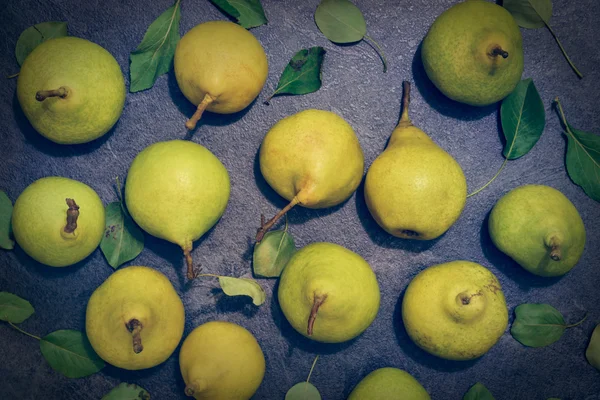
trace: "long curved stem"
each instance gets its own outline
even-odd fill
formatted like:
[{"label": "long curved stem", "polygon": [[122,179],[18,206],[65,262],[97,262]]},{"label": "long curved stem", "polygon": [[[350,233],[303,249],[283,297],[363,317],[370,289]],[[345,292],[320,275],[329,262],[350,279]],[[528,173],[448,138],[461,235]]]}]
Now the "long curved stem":
[{"label": "long curved stem", "polygon": [[570,328],[575,327],[581,324],[588,318],[587,312],[583,319],[573,324],[567,325],[566,324],[565,328]]},{"label": "long curved stem", "polygon": [[258,230],[255,238],[256,242],[260,243],[264,237],[264,236],[273,225],[292,208],[299,203],[297,196],[295,196],[288,205],[287,205],[280,211],[271,219],[265,223],[264,220],[264,216],[261,216],[261,226]]},{"label": "long curved stem", "polygon": [[203,113],[208,106],[215,100],[212,96],[207,93],[202,100],[198,105],[196,110],[192,117],[187,121],[185,125],[188,130],[192,130],[196,127],[197,123],[201,118]]},{"label": "long curved stem", "polygon": [[380,46],[374,39],[369,36],[365,34],[364,37],[366,39],[375,46],[377,52],[381,59],[383,63],[383,68],[384,66],[383,72],[386,73],[387,71],[388,66],[387,65],[387,61],[382,48]]},{"label": "long curved stem", "polygon": [[[505,159],[501,166],[497,172],[486,184],[475,191],[467,195],[467,199],[468,198],[482,191],[483,190],[493,182],[499,175],[505,166],[509,158],[505,158]],[[509,153],[510,155],[510,150]]]},{"label": "long curved stem", "polygon": [[15,325],[11,322],[8,322],[8,323],[11,327],[15,329],[21,333],[26,335],[34,339],[36,339],[40,342],[41,338],[32,334],[29,333],[21,329]]},{"label": "long curved stem", "polygon": [[319,355],[317,355],[314,360],[313,362],[306,381],[308,383],[309,381],[316,364],[319,358]]},{"label": "long curved stem", "polygon": [[313,331],[314,323],[316,319],[318,311],[320,307],[325,301],[327,297],[327,295],[323,295],[321,296],[315,296],[310,314],[308,321],[307,332],[308,336],[312,336]]},{"label": "long curved stem", "polygon": [[564,56],[573,70],[577,75],[580,79],[583,78],[583,74],[578,70],[567,54],[565,50],[557,36],[549,24],[544,21],[547,27],[559,46]]}]

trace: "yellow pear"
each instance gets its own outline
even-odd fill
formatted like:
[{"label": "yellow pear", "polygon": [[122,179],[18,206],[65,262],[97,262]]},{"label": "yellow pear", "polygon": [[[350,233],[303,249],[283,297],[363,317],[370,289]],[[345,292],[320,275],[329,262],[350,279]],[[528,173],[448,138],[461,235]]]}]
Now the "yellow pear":
[{"label": "yellow pear", "polygon": [[366,203],[370,212],[378,224],[389,233],[397,237],[411,239],[428,240],[436,238],[446,232],[458,219],[465,205],[467,188],[465,176],[460,166],[453,157],[432,141],[426,133],[412,124],[408,116],[410,86],[409,82],[404,82],[403,109],[401,119],[392,134],[385,150],[372,164],[367,173],[364,187]]},{"label": "yellow pear", "polygon": [[347,400],[431,400],[430,396],[423,386],[413,377],[405,371],[395,368],[387,367],[375,370],[370,373],[358,383],[349,396]]}]

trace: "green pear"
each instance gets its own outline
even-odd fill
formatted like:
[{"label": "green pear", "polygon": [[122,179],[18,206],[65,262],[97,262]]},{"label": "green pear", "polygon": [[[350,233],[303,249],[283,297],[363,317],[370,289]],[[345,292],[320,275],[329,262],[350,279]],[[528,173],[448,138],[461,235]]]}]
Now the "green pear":
[{"label": "green pear", "polygon": [[387,367],[378,369],[373,371],[360,381],[350,394],[347,400],[430,400],[429,394],[419,382],[407,372],[396,368]]},{"label": "green pear", "polygon": [[331,207],[339,204],[348,199],[358,187],[362,178],[364,167],[364,158],[360,144],[353,129],[343,118],[332,112],[312,109],[308,109],[282,119],[273,126],[266,135],[261,145],[259,159],[261,172],[268,184],[280,195],[290,202],[286,207],[267,223],[263,223],[256,236],[256,241],[260,242],[265,234],[279,218],[296,205],[315,209]]},{"label": "green pear", "polygon": [[584,224],[575,206],[559,191],[546,185],[524,185],[511,190],[497,202],[490,213],[488,227],[491,238],[496,247],[513,259],[524,268],[534,274],[547,277],[564,275],[574,267],[583,253],[586,237]]},{"label": "green pear", "polygon": [[152,235],[179,245],[183,250],[187,265],[187,275],[189,279],[195,279],[196,275],[191,254],[193,243],[216,224],[225,211],[230,196],[230,182],[228,172],[218,158],[203,146],[189,141],[173,140],[153,144],[147,147],[136,156],[129,169],[125,187],[125,198],[127,207],[134,221],[143,229]]},{"label": "green pear", "polygon": [[469,0],[454,5],[439,16],[429,30],[422,44],[422,60],[427,75],[439,90],[451,99],[475,106],[484,106],[498,102],[512,92],[521,78],[523,70],[523,56],[522,37],[518,26],[511,14],[504,8],[491,2],[483,0]]},{"label": "green pear", "polygon": [[308,245],[294,254],[284,269],[279,282],[278,299],[283,313],[294,329],[306,337],[320,342],[337,343],[350,340],[362,333],[376,317],[380,302],[380,292],[376,277],[368,263],[357,254],[337,244],[321,242]]},{"label": "green pear", "polygon": [[109,52],[100,46],[84,39],[68,36],[48,40],[36,47],[26,58],[19,73],[17,85],[17,97],[25,115],[34,128],[45,137],[59,144],[73,144],[89,142],[103,135],[110,130],[119,118],[123,110],[126,92],[123,76],[119,64]]},{"label": "green pear", "polygon": [[103,236],[105,228],[105,209],[97,193],[91,188],[82,182],[62,177],[53,176],[39,179],[28,186],[19,196],[15,202],[11,220],[14,237],[19,246],[31,257],[41,263],[54,267],[65,267],[76,263],[86,258],[98,247]]},{"label": "green pear", "polygon": [[431,140],[427,134],[412,124],[408,116],[410,84],[404,81],[403,112],[398,125],[392,134],[385,150],[372,164],[367,173],[364,188],[366,203],[370,212],[379,225],[390,234],[401,238],[427,240],[437,238],[449,229],[460,216],[466,201],[466,179],[460,166],[453,157]]}]

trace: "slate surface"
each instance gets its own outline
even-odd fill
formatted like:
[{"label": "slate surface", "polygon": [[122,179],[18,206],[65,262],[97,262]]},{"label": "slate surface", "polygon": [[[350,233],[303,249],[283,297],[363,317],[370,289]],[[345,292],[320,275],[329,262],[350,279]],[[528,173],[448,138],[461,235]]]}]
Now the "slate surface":
[{"label": "slate surface", "polygon": [[[223,297],[212,280],[200,280],[191,287],[184,285],[184,263],[178,247],[147,235],[145,251],[130,264],[151,266],[166,274],[182,297],[187,314],[185,334],[207,320],[227,320],[246,326],[257,338],[264,350],[268,371],[254,399],[283,399],[287,388],[306,378],[315,354],[322,355],[311,378],[326,400],[344,399],[359,380],[375,368],[390,366],[405,369],[421,382],[434,399],[459,399],[477,381],[483,382],[499,399],[600,399],[600,373],[588,365],[583,355],[593,328],[600,320],[600,256],[600,206],[569,180],[564,165],[565,139],[551,100],[560,95],[571,124],[580,129],[600,133],[600,101],[599,2],[555,0],[552,26],[585,78],[578,81],[547,29],[523,30],[525,53],[525,76],[533,78],[546,106],[547,126],[537,146],[525,157],[508,163],[500,177],[482,193],[469,199],[460,220],[439,240],[415,243],[390,237],[378,227],[366,209],[362,188],[341,206],[324,210],[293,209],[288,220],[299,247],[315,241],[333,241],[361,254],[375,270],[381,289],[382,305],[374,324],[355,341],[339,345],[321,345],[302,338],[285,320],[273,295],[275,280],[261,280],[269,295],[266,303],[258,309],[244,299]],[[416,82],[411,109],[412,120],[460,162],[472,192],[494,175],[503,160],[497,106],[475,109],[448,101],[428,83],[418,59],[418,47],[434,18],[456,1],[356,0],[365,15],[369,34],[380,42],[391,65],[386,75],[376,53],[365,41],[351,46],[335,46],[319,33],[312,16],[319,1],[262,0],[270,24],[252,30],[267,51],[270,67],[268,81],[258,100],[243,112],[232,116],[206,115],[192,140],[206,146],[220,158],[230,172],[232,184],[230,204],[218,225],[195,244],[193,256],[210,273],[249,276],[251,268],[251,245],[261,212],[270,215],[286,203],[265,184],[257,167],[256,154],[264,134],[280,118],[310,107],[331,110],[342,116],[356,129],[368,166],[382,150],[398,118],[402,79]],[[550,347],[537,349],[525,348],[506,333],[484,357],[472,362],[447,362],[429,355],[412,344],[399,321],[401,296],[411,278],[427,266],[457,259],[475,260],[494,271],[503,286],[512,319],[514,307],[525,302],[551,303],[572,322],[589,313],[588,319]],[[35,132],[21,113],[15,94],[16,80],[3,80],[0,90],[0,188],[14,201],[26,186],[45,175],[62,175],[91,184],[105,203],[116,200],[113,184],[115,176],[125,177],[134,155],[153,142],[185,137],[184,122],[194,109],[179,92],[173,73],[160,77],[151,90],[128,95],[124,113],[115,128],[101,139],[87,145],[63,146],[50,143]],[[514,187],[530,183],[547,184],[560,190],[577,206],[587,227],[587,246],[579,265],[562,279],[541,279],[528,274],[492,246],[485,226],[487,214],[498,198]],[[128,76],[128,56],[141,40],[147,27],[173,1],[91,0],[27,0],[3,3],[0,28],[1,74],[18,72],[13,47],[24,28],[48,20],[67,20],[70,34],[91,40],[110,50]],[[0,323],[0,399],[98,399],[121,381],[137,383],[148,390],[154,399],[184,399],[176,352],[162,366],[133,373],[110,367],[86,379],[70,380],[51,369],[43,360],[35,341]],[[21,326],[28,331],[42,335],[61,328],[83,329],[87,298],[112,272],[99,250],[79,264],[62,270],[39,265],[17,248],[11,252],[0,251],[0,290],[12,292],[30,300],[37,312]],[[301,48],[319,45],[326,49],[322,90],[305,96],[275,98],[269,106],[263,105],[291,56]],[[182,1],[181,34],[203,21],[226,18],[209,1]]]}]

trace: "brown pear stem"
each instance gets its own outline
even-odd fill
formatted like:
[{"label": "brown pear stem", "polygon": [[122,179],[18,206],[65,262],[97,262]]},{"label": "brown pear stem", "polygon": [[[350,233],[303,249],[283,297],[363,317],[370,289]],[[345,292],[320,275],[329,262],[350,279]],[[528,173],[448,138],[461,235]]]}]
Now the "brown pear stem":
[{"label": "brown pear stem", "polygon": [[307,332],[308,336],[312,336],[314,323],[316,319],[317,315],[317,313],[321,305],[323,304],[327,297],[327,295],[321,295],[319,296],[315,295],[313,305],[311,310],[308,322]]},{"label": "brown pear stem", "polygon": [[57,89],[51,90],[42,90],[37,92],[36,95],[36,100],[41,102],[42,101],[49,97],[55,97],[66,98],[69,93],[69,88],[65,86],[62,86]]},{"label": "brown pear stem", "polygon": [[132,333],[133,343],[133,350],[135,354],[139,354],[143,349],[141,338],[141,331],[143,327],[140,321],[136,319],[131,319],[126,325],[129,332]]},{"label": "brown pear stem", "polygon": [[552,237],[551,237],[549,242],[550,248],[550,258],[554,261],[560,261],[562,256],[562,252],[561,252],[559,240],[554,236]]},{"label": "brown pear stem", "polygon": [[76,203],[74,199],[66,198],[66,202],[68,206],[67,215],[67,223],[64,229],[64,232],[69,233],[73,233],[77,227],[77,221],[79,214],[79,207]]},{"label": "brown pear stem", "polygon": [[264,220],[264,215],[261,215],[261,226],[258,230],[255,238],[256,242],[260,243],[264,237],[264,236],[273,225],[292,208],[299,203],[297,196],[295,196],[288,205],[287,205],[280,211],[271,219],[265,223]]},{"label": "brown pear stem", "polygon": [[186,386],[184,391],[185,395],[189,397],[193,397],[195,393],[195,389],[191,386]]},{"label": "brown pear stem", "polygon": [[185,258],[187,266],[187,277],[190,281],[198,277],[198,271],[194,268],[193,259],[191,255],[191,244],[190,246],[183,249],[183,251]]},{"label": "brown pear stem", "polygon": [[192,117],[187,121],[185,125],[188,130],[192,130],[196,128],[197,123],[201,118],[203,113],[208,106],[215,100],[212,96],[207,93],[202,100],[198,105],[196,110]]},{"label": "brown pear stem", "polygon": [[405,127],[413,125],[410,120],[408,112],[409,108],[410,100],[410,82],[406,81],[403,81],[403,86],[402,107],[402,111],[400,120],[398,126]]},{"label": "brown pear stem", "polygon": [[490,55],[495,56],[501,55],[505,60],[509,55],[509,53],[502,49],[503,48],[499,45],[495,45],[491,51]]}]

